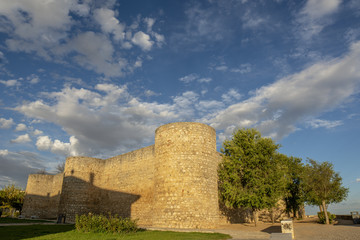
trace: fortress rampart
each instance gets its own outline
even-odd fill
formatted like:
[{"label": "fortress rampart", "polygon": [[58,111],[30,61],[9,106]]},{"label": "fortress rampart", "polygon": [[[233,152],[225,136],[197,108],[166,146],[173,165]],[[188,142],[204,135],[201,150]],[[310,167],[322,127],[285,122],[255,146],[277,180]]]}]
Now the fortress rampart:
[{"label": "fortress rampart", "polygon": [[220,217],[218,200],[217,171],[218,164],[221,159],[219,154],[216,150],[216,134],[214,129],[204,124],[199,123],[180,122],[163,125],[155,131],[155,144],[150,146],[104,160],[87,157],[69,157],[66,161],[64,173],[53,175],[45,175],[33,174],[29,176],[22,214],[28,217],[34,215],[45,218],[55,218],[60,214],[65,214],[67,221],[73,222],[76,214],[84,214],[89,212],[106,214],[110,212],[125,217],[137,218],[140,225],[159,227],[184,228],[207,228],[214,227],[218,224]]}]

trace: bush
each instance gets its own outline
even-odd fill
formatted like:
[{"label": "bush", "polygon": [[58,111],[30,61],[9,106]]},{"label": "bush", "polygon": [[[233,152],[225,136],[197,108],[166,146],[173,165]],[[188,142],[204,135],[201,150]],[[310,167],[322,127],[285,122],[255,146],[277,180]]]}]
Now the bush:
[{"label": "bush", "polygon": [[[319,223],[325,224],[326,222],[325,216],[324,212],[318,212]],[[329,220],[330,225],[336,217],[336,215],[334,214],[329,213],[331,212],[327,212]]]},{"label": "bush", "polygon": [[118,215],[112,216],[110,213],[108,217],[103,215],[95,215],[91,213],[86,214],[88,215],[82,215],[80,216],[76,215],[75,226],[78,231],[83,232],[106,233],[127,233],[139,231],[136,221],[128,218],[123,218],[116,216]]}]

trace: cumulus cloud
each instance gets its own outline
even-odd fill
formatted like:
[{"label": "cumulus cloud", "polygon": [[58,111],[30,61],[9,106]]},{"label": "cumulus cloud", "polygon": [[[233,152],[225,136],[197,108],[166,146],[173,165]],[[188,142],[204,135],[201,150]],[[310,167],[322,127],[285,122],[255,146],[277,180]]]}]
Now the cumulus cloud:
[{"label": "cumulus cloud", "polygon": [[146,142],[152,141],[153,133],[159,121],[167,119],[175,119],[178,115],[174,111],[174,107],[167,104],[148,103],[139,101],[128,93],[125,86],[118,86],[110,84],[99,84],[95,86],[96,91],[72,88],[66,88],[59,92],[49,93],[47,96],[55,100],[56,104],[49,105],[40,100],[19,106],[17,110],[30,117],[54,123],[62,127],[70,136],[74,136],[68,144],[51,140],[47,137],[39,137],[37,143],[37,147],[42,150],[49,150],[55,152],[69,152],[75,155],[75,150],[79,153],[90,155],[117,150],[122,152],[140,145]]},{"label": "cumulus cloud", "polygon": [[[360,63],[360,41],[351,45],[349,53],[342,57],[317,63],[312,66],[307,68],[300,72],[287,76],[267,86],[262,87],[253,92],[251,97],[241,102],[231,105],[224,110],[219,112],[214,116],[209,117],[202,120],[219,130],[225,130],[225,134],[230,135],[235,127],[257,127],[266,135],[279,139],[289,134],[297,129],[297,124],[302,123],[312,116],[318,115],[325,111],[331,110],[338,106],[351,96],[359,91],[360,71],[358,67]],[[329,127],[337,125],[341,122],[320,122],[322,123],[315,126]]]},{"label": "cumulus cloud", "polygon": [[3,118],[0,118],[0,129],[6,129],[11,128],[11,127],[14,123],[12,118],[7,119]]},{"label": "cumulus cloud", "polygon": [[[115,11],[108,8],[114,4],[88,4],[88,2],[80,3],[76,0],[62,1],[43,1],[39,0],[29,1],[14,0],[0,2],[0,32],[5,33],[7,49],[11,51],[34,53],[47,60],[65,64],[71,61],[85,68],[108,77],[123,76],[125,71],[132,72],[134,67],[141,67],[140,61],[132,63],[125,58],[132,54],[125,51],[134,45],[138,46],[144,51],[150,51],[155,43],[159,48],[164,42],[164,36],[152,30],[155,19],[151,18],[144,18],[148,34],[140,30],[146,27],[138,24],[139,20],[130,26],[120,22]],[[89,24],[97,23],[98,29],[94,28],[90,31],[79,28],[79,21]],[[32,84],[39,83],[39,78],[35,77],[29,80]],[[4,81],[3,84],[9,85],[14,84],[14,81]]]},{"label": "cumulus cloud", "polygon": [[61,127],[71,137],[68,142],[57,141],[45,136],[38,137],[37,145],[40,150],[52,151],[61,154],[75,152],[91,156],[104,154],[110,156],[128,151],[152,143],[155,129],[162,124],[177,121],[197,121],[209,124],[219,131],[220,140],[230,135],[236,127],[256,127],[266,136],[270,136],[278,140],[302,126],[332,128],[340,125],[341,121],[318,120],[318,116],[337,107],[359,90],[360,76],[360,42],[352,45],[348,53],[340,58],[319,62],[297,73],[282,78],[269,85],[264,86],[250,93],[250,97],[246,99],[235,89],[230,89],[222,94],[220,100],[212,99],[203,99],[204,96],[193,91],[187,91],[174,96],[168,103],[148,102],[132,96],[125,85],[97,84],[92,90],[66,87],[62,91],[43,94],[51,100],[46,102],[39,100],[22,104],[14,109],[29,117],[53,123]]},{"label": "cumulus cloud", "polygon": [[35,129],[32,134],[35,135],[39,135],[43,134],[43,131],[36,129]]},{"label": "cumulus cloud", "polygon": [[20,123],[20,124],[17,125],[15,131],[25,131],[27,128],[25,124]]},{"label": "cumulus cloud", "polygon": [[30,138],[29,134],[23,134],[25,135],[21,135],[17,137],[17,138],[10,141],[12,143],[24,143],[31,142],[31,138]]},{"label": "cumulus cloud", "polygon": [[110,40],[106,36],[89,31],[80,34],[68,42],[68,44],[62,47],[61,50],[64,54],[68,54],[73,52],[77,53],[73,58],[75,62],[84,67],[90,70],[93,70],[98,73],[103,73],[107,76],[121,76],[123,72],[127,65],[127,61],[124,59],[115,59],[114,56],[115,51],[113,46]]},{"label": "cumulus cloud", "polygon": [[1,18],[2,32],[7,32],[11,36],[5,41],[9,49],[15,51],[35,52],[39,55],[47,59],[50,59],[48,48],[59,42],[59,41],[67,38],[67,30],[72,26],[72,20],[69,14],[71,10],[79,5],[76,1],[40,1],[42,0],[28,1],[24,2],[20,0],[16,0],[12,1],[1,1],[0,6],[0,13],[3,17]]},{"label": "cumulus cloud", "polygon": [[140,47],[142,50],[147,51],[151,50],[152,46],[153,46],[154,42],[150,40],[150,36],[147,34],[141,31],[135,33],[131,41],[132,41],[132,43]]},{"label": "cumulus cloud", "polygon": [[107,33],[111,33],[114,35],[114,39],[118,41],[123,40],[124,40],[125,36],[125,25],[119,22],[119,20],[115,17],[115,13],[113,10],[104,8],[100,8],[95,10],[94,15],[95,20],[101,25],[101,28],[103,32]]},{"label": "cumulus cloud", "polygon": [[78,148],[79,143],[77,139],[73,136],[70,137],[69,142],[70,143],[65,143],[57,139],[53,141],[47,136],[39,136],[37,140],[36,145],[39,150],[44,151],[50,150],[52,152],[56,154],[67,156],[76,156],[81,154],[81,153]]}]

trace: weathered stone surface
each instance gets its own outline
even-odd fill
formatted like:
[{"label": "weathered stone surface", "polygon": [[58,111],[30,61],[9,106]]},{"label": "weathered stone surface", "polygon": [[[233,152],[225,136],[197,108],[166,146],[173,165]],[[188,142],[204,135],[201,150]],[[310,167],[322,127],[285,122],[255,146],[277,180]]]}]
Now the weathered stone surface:
[{"label": "weathered stone surface", "polygon": [[[113,214],[138,220],[138,224],[149,226],[165,228],[212,228],[219,224],[246,222],[252,221],[251,211],[244,209],[228,209],[223,206],[219,210],[217,169],[222,156],[216,151],[216,131],[211,127],[202,123],[179,122],[164,125],[158,128],[155,133],[155,144],[150,146],[104,160],[90,157],[69,157],[66,161],[64,174],[48,175],[31,174],[28,179],[23,210],[23,214],[27,217],[35,215],[41,218],[51,218],[56,219],[61,215],[66,216],[66,222],[74,222],[76,214],[85,214],[90,212],[96,214]],[[271,215],[276,222],[284,218],[284,206],[269,213],[266,209],[259,214],[259,220],[266,221],[271,221]]]},{"label": "weathered stone surface", "polygon": [[48,218],[57,218],[59,214],[66,214],[66,221],[73,222],[76,214],[93,213],[110,213],[137,219],[139,224],[158,227],[187,228],[210,228],[218,225],[219,217],[217,178],[217,167],[220,160],[219,154],[216,150],[216,134],[214,129],[204,124],[196,123],[181,122],[168,124],[157,128],[155,135],[155,145],[150,146],[105,160],[87,157],[69,157],[66,161],[64,173],[53,176],[33,174],[29,176],[23,213],[27,216],[35,215]]}]

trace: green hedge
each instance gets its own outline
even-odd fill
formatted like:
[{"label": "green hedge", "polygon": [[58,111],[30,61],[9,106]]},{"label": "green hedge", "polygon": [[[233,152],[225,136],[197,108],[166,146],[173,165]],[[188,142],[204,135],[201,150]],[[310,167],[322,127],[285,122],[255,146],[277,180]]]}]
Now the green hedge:
[{"label": "green hedge", "polygon": [[124,233],[137,232],[139,229],[135,220],[132,220],[128,218],[123,218],[116,216],[118,215],[112,216],[110,213],[109,216],[101,215],[95,215],[90,213],[87,215],[82,215],[80,216],[76,215],[76,220],[75,226],[78,231],[83,232],[106,233]]},{"label": "green hedge", "polygon": [[[325,216],[324,212],[318,212],[319,223],[325,224],[326,222]],[[330,222],[331,224],[336,217],[336,215],[334,214],[329,213],[331,212],[327,212],[329,220],[329,224]]]}]

